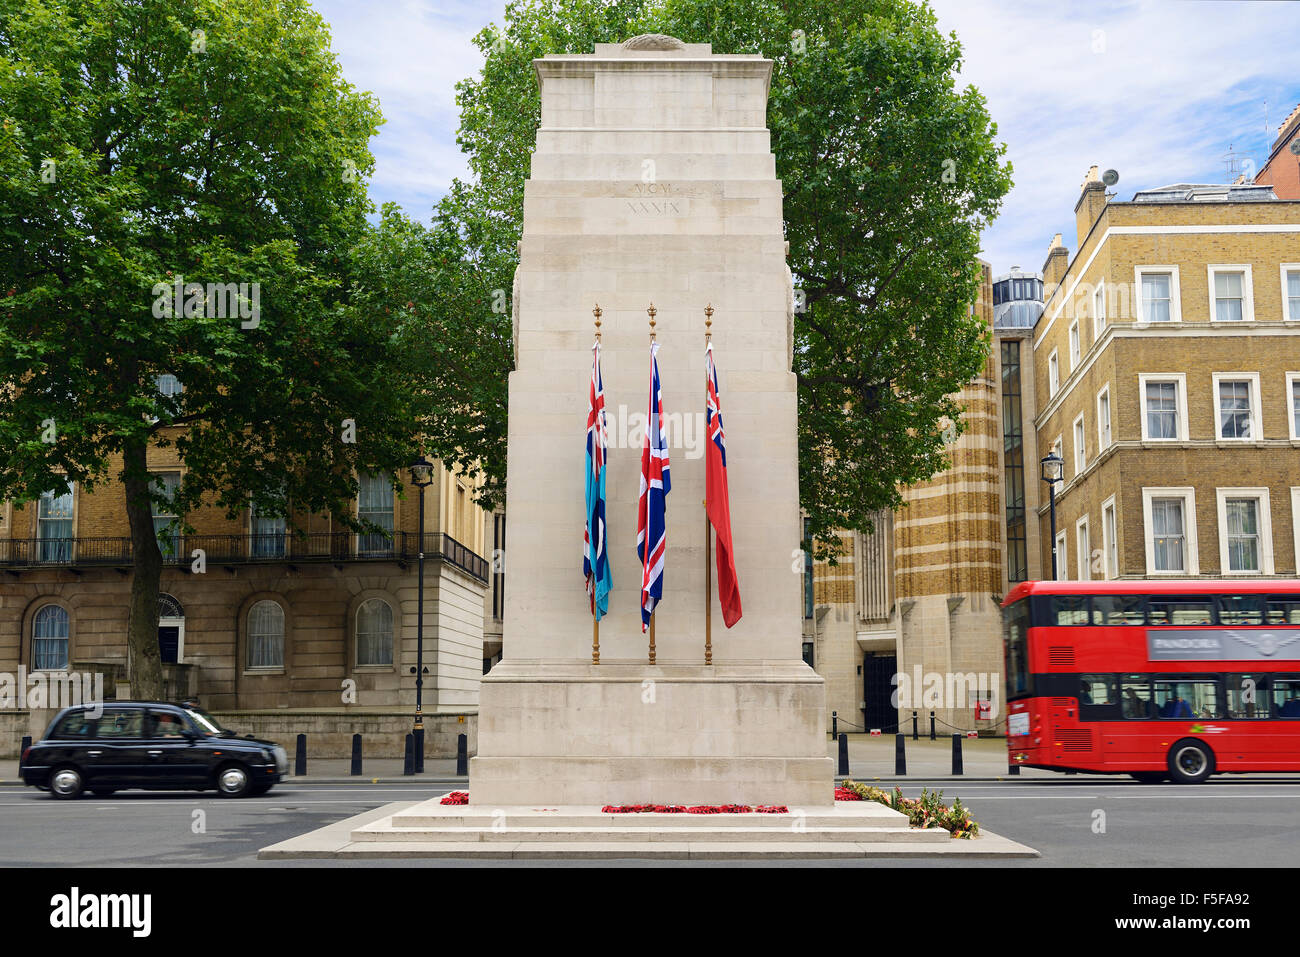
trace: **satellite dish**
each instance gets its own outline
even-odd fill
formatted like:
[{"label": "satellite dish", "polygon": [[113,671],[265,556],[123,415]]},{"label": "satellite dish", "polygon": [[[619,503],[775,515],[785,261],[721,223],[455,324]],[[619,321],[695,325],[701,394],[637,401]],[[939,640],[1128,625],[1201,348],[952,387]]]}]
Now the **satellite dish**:
[{"label": "satellite dish", "polygon": [[1300,156],[1300,139],[1296,139],[1291,143],[1289,148],[1290,152],[1296,155]]},{"label": "satellite dish", "polygon": [[1119,175],[1117,171],[1113,169],[1108,169],[1103,173],[1101,178],[1104,185],[1108,187],[1116,185],[1119,179]]}]

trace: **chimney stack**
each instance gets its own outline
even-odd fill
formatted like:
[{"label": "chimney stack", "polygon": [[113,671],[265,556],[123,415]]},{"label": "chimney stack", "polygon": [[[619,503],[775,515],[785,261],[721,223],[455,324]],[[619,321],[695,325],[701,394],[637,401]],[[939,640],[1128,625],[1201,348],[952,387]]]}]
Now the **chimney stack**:
[{"label": "chimney stack", "polygon": [[1081,195],[1076,207],[1077,245],[1081,247],[1086,237],[1106,206],[1105,184],[1100,179],[1097,165],[1092,165],[1089,170],[1081,187]]},{"label": "chimney stack", "polygon": [[1055,289],[1060,282],[1065,273],[1069,263],[1069,249],[1063,245],[1061,233],[1056,233],[1050,245],[1048,253],[1042,269],[1044,289],[1043,293],[1045,302],[1050,299]]}]

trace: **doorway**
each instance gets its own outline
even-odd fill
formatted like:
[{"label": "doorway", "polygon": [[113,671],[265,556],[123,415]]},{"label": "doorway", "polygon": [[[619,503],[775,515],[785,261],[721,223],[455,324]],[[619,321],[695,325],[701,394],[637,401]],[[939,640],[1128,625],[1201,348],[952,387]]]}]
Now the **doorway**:
[{"label": "doorway", "polygon": [[184,643],[184,614],[182,606],[173,596],[164,593],[159,595],[159,615],[158,636],[160,659],[163,664],[183,663]]},{"label": "doorway", "polygon": [[866,730],[879,729],[884,733],[898,733],[898,712],[893,703],[893,696],[897,690],[893,682],[897,669],[897,656],[872,653],[867,653],[864,658],[863,671],[864,682],[863,697]]}]

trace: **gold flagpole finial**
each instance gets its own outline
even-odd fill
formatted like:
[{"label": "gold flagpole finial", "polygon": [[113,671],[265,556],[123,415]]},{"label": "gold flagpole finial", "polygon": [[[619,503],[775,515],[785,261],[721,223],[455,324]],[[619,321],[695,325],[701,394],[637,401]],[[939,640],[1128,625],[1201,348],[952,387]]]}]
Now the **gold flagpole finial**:
[{"label": "gold flagpole finial", "polygon": [[711,331],[712,317],[714,310],[710,302],[704,310],[706,317],[706,343],[710,341],[711,337]]},{"label": "gold flagpole finial", "polygon": [[656,338],[656,333],[655,329],[656,323],[655,316],[657,315],[657,311],[652,301],[647,310],[649,316],[650,334],[651,341],[654,342]]},{"label": "gold flagpole finial", "polygon": [[593,310],[593,314],[595,318],[595,339],[599,342],[601,335],[601,317],[603,313],[597,302]]}]

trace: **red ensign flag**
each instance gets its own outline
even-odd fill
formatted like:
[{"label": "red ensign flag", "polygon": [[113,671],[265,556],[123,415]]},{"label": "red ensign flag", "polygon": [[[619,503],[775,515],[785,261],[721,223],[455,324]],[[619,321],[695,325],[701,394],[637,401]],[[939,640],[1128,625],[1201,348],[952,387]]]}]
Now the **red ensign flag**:
[{"label": "red ensign flag", "polygon": [[715,531],[716,553],[719,598],[725,624],[730,629],[743,615],[734,559],[728,489],[725,438],[720,411],[719,394],[712,346],[706,348],[707,405],[706,416],[706,489],[707,515]]}]

